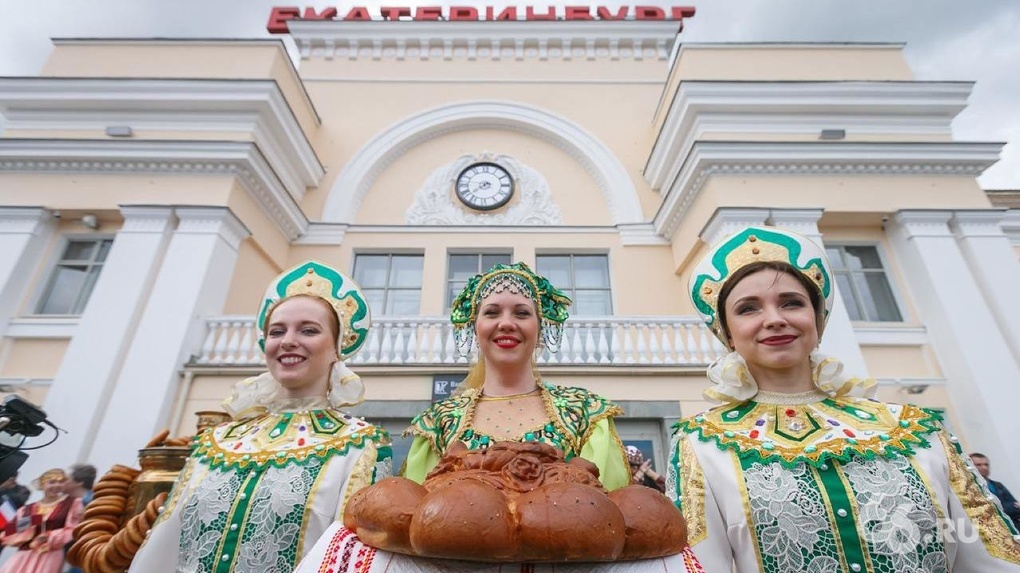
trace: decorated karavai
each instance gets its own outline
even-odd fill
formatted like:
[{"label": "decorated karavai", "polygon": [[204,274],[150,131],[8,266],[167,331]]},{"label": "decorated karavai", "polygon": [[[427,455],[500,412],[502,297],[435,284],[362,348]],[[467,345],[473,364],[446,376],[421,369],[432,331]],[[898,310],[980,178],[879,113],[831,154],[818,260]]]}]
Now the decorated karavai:
[{"label": "decorated karavai", "polygon": [[224,407],[234,419],[203,432],[196,439],[193,454],[183,469],[149,538],[137,554],[129,571],[140,573],[207,571],[229,573],[266,573],[292,570],[324,531],[341,516],[346,503],[355,491],[391,474],[390,440],[385,431],[339,410],[363,401],[364,388],[360,378],[345,366],[343,360],[356,353],[366,340],[370,323],[369,308],[359,287],[348,277],[323,264],[311,260],[280,274],[269,286],[259,308],[256,321],[260,346],[264,351],[269,372],[239,382]]},{"label": "decorated karavai", "polygon": [[612,418],[623,413],[619,407],[603,397],[581,388],[558,386],[542,380],[535,366],[537,354],[547,349],[551,352],[558,351],[571,300],[542,276],[537,275],[524,262],[510,265],[497,264],[485,273],[473,276],[452,303],[451,319],[458,347],[464,355],[477,348],[478,359],[455,395],[437,403],[415,418],[407,432],[414,436],[404,475],[420,484],[452,442],[465,442],[470,449],[479,449],[500,441],[536,441],[551,445],[563,451],[567,460],[579,455],[598,466],[603,485],[610,490],[625,486],[630,480],[626,458]]},{"label": "decorated karavai", "polygon": [[836,295],[832,274],[823,249],[805,236],[772,227],[750,227],[716,244],[691,273],[689,293],[698,312],[730,352],[707,368],[712,386],[704,396],[721,405],[680,421],[675,431],[666,491],[687,518],[689,539],[699,560],[709,571],[766,572],[940,572],[969,573],[1020,572],[1020,543],[1011,523],[989,499],[984,483],[962,455],[957,439],[945,431],[939,411],[873,400],[874,382],[845,377],[841,362],[816,350]]}]

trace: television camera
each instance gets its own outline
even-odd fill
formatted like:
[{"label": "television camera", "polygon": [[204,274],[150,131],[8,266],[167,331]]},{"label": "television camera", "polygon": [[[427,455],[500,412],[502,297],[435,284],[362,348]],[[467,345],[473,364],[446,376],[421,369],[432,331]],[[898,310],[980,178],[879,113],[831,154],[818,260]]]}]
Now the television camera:
[{"label": "television camera", "polygon": [[18,396],[10,395],[0,403],[0,483],[16,475],[18,470],[27,459],[28,455],[25,451],[49,445],[53,440],[42,445],[29,448],[23,447],[24,441],[29,437],[39,436],[44,430],[43,423],[58,432],[58,428],[49,422],[44,411]]}]

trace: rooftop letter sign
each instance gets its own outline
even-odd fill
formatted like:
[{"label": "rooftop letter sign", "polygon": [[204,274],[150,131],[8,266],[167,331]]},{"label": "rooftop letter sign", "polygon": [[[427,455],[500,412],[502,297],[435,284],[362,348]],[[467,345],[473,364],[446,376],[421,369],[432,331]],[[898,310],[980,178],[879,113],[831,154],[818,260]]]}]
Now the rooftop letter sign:
[{"label": "rooftop letter sign", "polygon": [[617,8],[582,6],[548,7],[539,9],[532,6],[511,6],[499,9],[492,7],[454,6],[388,7],[370,8],[357,6],[351,8],[342,16],[336,7],[327,7],[319,11],[312,7],[299,8],[286,6],[272,8],[267,27],[270,33],[283,34],[288,32],[287,22],[291,20],[316,21],[546,21],[590,21],[594,20],[611,21],[627,20],[676,21],[682,30],[683,18],[695,16],[695,8],[691,6],[675,6],[667,8],[652,6],[622,6]]}]

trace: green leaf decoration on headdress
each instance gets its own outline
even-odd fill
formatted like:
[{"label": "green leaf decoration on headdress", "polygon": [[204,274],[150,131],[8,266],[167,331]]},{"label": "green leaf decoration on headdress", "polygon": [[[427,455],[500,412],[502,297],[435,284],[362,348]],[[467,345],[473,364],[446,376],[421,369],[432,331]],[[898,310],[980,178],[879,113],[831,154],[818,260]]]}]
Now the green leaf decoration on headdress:
[{"label": "green leaf decoration on headdress", "polygon": [[473,338],[473,328],[481,301],[492,286],[503,283],[512,284],[535,302],[540,321],[543,343],[554,352],[558,346],[562,333],[563,324],[569,316],[567,310],[572,300],[564,293],[556,288],[545,278],[535,273],[524,263],[515,263],[510,265],[497,264],[485,273],[473,276],[452,303],[451,320],[454,326],[458,346],[463,353]]}]

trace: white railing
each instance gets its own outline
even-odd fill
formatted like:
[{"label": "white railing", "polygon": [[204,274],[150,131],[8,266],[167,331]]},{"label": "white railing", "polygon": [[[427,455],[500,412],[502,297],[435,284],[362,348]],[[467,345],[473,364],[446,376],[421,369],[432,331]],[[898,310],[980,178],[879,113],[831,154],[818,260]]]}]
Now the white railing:
[{"label": "white railing", "polygon": [[[722,354],[724,349],[699,319],[685,316],[676,317],[633,316],[629,317],[591,317],[573,318],[567,321],[560,352],[556,354],[544,353],[538,363],[547,365],[684,366],[704,366]],[[468,364],[468,358],[461,356],[455,347],[451,325],[447,317],[430,316],[426,317],[375,317],[367,342],[361,351],[347,362],[357,365],[373,365],[422,366]],[[206,333],[201,352],[190,361],[191,366],[257,366],[265,363],[259,350],[252,316],[225,316],[206,318]]]}]

